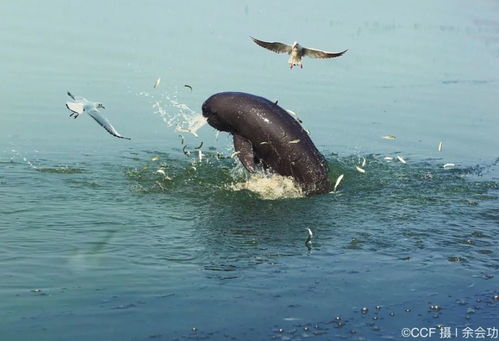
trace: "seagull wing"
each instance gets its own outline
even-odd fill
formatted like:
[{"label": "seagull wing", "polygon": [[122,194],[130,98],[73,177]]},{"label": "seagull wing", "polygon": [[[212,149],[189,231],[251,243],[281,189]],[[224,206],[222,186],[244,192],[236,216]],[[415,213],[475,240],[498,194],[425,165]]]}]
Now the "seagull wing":
[{"label": "seagull wing", "polygon": [[80,102],[66,102],[66,107],[70,110],[75,113],[80,114],[84,111],[84,104]]},{"label": "seagull wing", "polygon": [[262,41],[252,37],[250,37],[254,42],[260,46],[270,50],[277,53],[290,53],[292,49],[292,47],[293,46],[278,42],[268,42]]},{"label": "seagull wing", "polygon": [[93,118],[104,128],[112,135],[116,137],[130,140],[130,138],[124,137],[118,133],[115,129],[106,118],[99,113],[96,109],[92,109],[92,110],[85,111]]},{"label": "seagull wing", "polygon": [[338,57],[344,54],[347,50],[345,50],[341,52],[336,53],[323,51],[321,50],[309,48],[303,48],[303,55],[306,56],[314,58],[331,58]]}]

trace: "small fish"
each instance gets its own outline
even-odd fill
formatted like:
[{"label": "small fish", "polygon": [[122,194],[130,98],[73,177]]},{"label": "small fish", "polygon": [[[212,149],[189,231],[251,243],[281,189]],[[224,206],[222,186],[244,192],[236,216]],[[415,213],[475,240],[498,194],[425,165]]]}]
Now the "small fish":
[{"label": "small fish", "polygon": [[264,141],[260,143],[260,145],[264,145],[269,144],[269,142],[265,141]]},{"label": "small fish", "polygon": [[402,156],[397,155],[397,158],[401,163],[406,164],[407,163],[404,158],[400,157]]},{"label": "small fish", "polygon": [[159,78],[158,78],[155,83],[154,86],[154,88],[157,88],[160,84],[161,79]]},{"label": "small fish", "polygon": [[311,245],[313,236],[313,234],[310,228],[307,228],[307,232],[308,232],[307,238],[305,242],[305,243],[307,246]]},{"label": "small fish", "polygon": [[438,145],[438,151],[440,152],[442,149],[443,142],[441,140]]},{"label": "small fish", "polygon": [[333,189],[333,192],[336,192],[336,190],[342,180],[344,176],[344,174],[341,174],[337,179]]},{"label": "small fish", "polygon": [[192,86],[191,86],[187,84],[185,84],[184,87],[188,88],[192,91],[193,90]]},{"label": "small fish", "polygon": [[365,173],[366,171],[363,169],[357,166],[356,165],[356,170],[361,173]]},{"label": "small fish", "polygon": [[366,163],[366,159],[363,157],[363,161],[362,162],[361,167],[365,167]]},{"label": "small fish", "polygon": [[300,318],[292,317],[286,317],[282,319],[285,321],[297,321],[301,320]]},{"label": "small fish", "polygon": [[166,176],[166,174],[164,170],[163,169],[159,169],[155,171],[157,172],[155,173],[163,174],[161,175]]},{"label": "small fish", "polygon": [[447,163],[443,165],[443,168],[448,168],[453,167],[456,165],[453,163]]},{"label": "small fish", "polygon": [[160,158],[157,156],[155,156],[151,158],[152,161],[156,161]]},{"label": "small fish", "polygon": [[296,144],[300,142],[302,140],[299,139],[295,139],[297,140],[292,140],[287,143],[291,144]]},{"label": "small fish", "polygon": [[233,158],[237,155],[240,154],[240,151],[238,151],[233,153],[232,153],[230,157]]},{"label": "small fish", "polygon": [[397,138],[394,136],[390,135],[386,135],[381,137],[384,139],[390,140],[394,140]]},{"label": "small fish", "polygon": [[195,137],[199,137],[197,133],[189,129],[186,129],[178,127],[177,126],[176,131],[179,132],[190,133],[194,135]]},{"label": "small fish", "polygon": [[297,115],[294,111],[286,109],[287,112],[292,115],[295,116],[296,120],[300,123],[304,123],[303,122]]},{"label": "small fish", "polygon": [[383,158],[385,159],[384,160],[390,161],[393,160],[393,157],[387,156]]}]

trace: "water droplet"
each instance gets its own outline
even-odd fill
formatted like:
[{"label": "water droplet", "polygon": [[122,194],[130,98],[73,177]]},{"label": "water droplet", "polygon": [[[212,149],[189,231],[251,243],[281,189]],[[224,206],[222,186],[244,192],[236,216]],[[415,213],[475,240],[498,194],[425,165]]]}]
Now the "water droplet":
[{"label": "water droplet", "polygon": [[191,332],[197,332],[197,328],[195,327],[194,326],[191,330],[193,331]]},{"label": "water droplet", "polygon": [[339,316],[336,316],[335,319],[337,321],[339,321],[343,319]]},{"label": "water droplet", "polygon": [[390,312],[389,315],[390,316],[392,317],[396,315],[395,314],[394,312]]},{"label": "water droplet", "polygon": [[407,312],[411,312],[411,309],[409,308],[407,308],[403,311]]},{"label": "water droplet", "polygon": [[304,331],[308,331],[309,329],[309,327],[304,327],[303,329]]},{"label": "water droplet", "polygon": [[281,328],[279,328],[278,331],[279,333],[283,333],[285,331]]},{"label": "water droplet", "polygon": [[375,309],[376,307],[376,310],[381,310],[382,308],[382,306],[380,305],[376,305]]},{"label": "water droplet", "polygon": [[430,308],[430,310],[435,311],[437,312],[441,310],[441,307],[437,305],[431,305]]},{"label": "water droplet", "polygon": [[368,312],[368,308],[367,307],[363,307],[361,310],[362,314],[366,314]]},{"label": "water droplet", "polygon": [[372,319],[374,320],[378,320],[378,316],[373,316]]}]

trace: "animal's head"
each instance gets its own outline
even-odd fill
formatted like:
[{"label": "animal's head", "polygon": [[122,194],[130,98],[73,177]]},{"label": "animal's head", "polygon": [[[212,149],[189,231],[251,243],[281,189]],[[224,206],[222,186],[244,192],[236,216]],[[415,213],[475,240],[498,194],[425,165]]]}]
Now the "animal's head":
[{"label": "animal's head", "polygon": [[300,48],[300,44],[299,43],[295,41],[292,45],[292,49],[298,49]]},{"label": "animal's head", "polygon": [[233,125],[234,117],[233,112],[226,109],[231,106],[229,105],[232,101],[231,100],[231,96],[227,93],[220,93],[212,96],[205,101],[202,106],[202,112],[203,116],[207,118],[207,122],[213,127],[218,130],[222,131],[233,132],[234,130]]}]

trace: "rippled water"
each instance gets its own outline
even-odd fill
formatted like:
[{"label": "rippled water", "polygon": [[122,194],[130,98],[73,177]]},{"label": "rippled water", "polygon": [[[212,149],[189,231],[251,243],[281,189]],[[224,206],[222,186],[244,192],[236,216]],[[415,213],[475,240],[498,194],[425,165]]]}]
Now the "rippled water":
[{"label": "rippled water", "polygon": [[[320,339],[399,339],[403,327],[499,328],[497,309],[499,190],[497,115],[499,36],[498,5],[494,2],[420,2],[411,5],[390,1],[359,6],[348,2],[289,3],[229,2],[187,4],[154,2],[70,3],[55,0],[48,3],[2,2],[0,71],[3,77],[0,116],[0,257],[3,275],[0,284],[0,340],[102,339]],[[192,126],[204,100],[213,93],[228,90],[246,91],[264,96],[297,113],[329,163],[331,182],[345,174],[336,192],[303,199],[286,180],[263,176],[249,177],[234,158],[231,138],[206,126],[198,130],[199,137],[178,130]],[[303,45],[333,50],[350,49],[343,57],[330,61],[304,59],[304,70],[288,70],[286,56],[272,54],[251,43],[249,35],[262,39],[300,41]],[[105,103],[105,113],[118,131],[133,141],[116,140],[86,116],[69,120],[64,106],[66,91]],[[313,231],[312,245],[306,246],[307,227]],[[355,170],[365,161],[365,174]],[[382,139],[383,135],[396,135],[396,140]],[[152,88],[160,76],[160,87]]]}]

